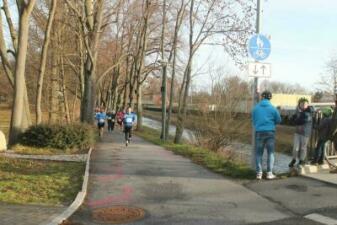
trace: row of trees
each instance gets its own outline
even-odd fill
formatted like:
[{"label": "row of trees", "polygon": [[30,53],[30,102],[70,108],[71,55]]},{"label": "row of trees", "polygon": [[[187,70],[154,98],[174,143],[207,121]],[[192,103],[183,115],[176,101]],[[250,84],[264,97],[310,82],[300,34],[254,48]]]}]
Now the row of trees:
[{"label": "row of trees", "polygon": [[[167,64],[170,78],[169,94],[168,124],[172,111],[173,102],[178,104],[178,123],[175,142],[180,142],[187,110],[187,101],[193,73],[193,63],[197,50],[204,44],[219,44],[238,64],[246,52],[245,48],[247,38],[252,32],[255,10],[253,0],[242,1],[238,0],[118,0],[114,1],[96,0],[3,0],[0,21],[0,53],[3,70],[14,92],[10,134],[10,143],[14,142],[18,135],[34,121],[38,124],[44,122],[70,122],[78,120],[89,123],[93,123],[94,107],[103,106],[113,111],[128,105],[137,108],[138,118],[138,128],[142,128],[142,89],[147,83],[149,77],[160,76],[164,60]],[[35,120],[31,118],[31,109],[35,114]]]}]

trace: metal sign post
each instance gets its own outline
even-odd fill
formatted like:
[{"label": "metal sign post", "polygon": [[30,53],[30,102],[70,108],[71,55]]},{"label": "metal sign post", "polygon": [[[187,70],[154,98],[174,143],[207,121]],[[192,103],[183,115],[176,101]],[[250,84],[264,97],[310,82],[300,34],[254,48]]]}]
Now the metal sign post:
[{"label": "metal sign post", "polygon": [[[252,107],[254,107],[258,101],[258,95],[257,91],[258,83],[258,78],[256,77],[254,77],[253,89],[252,98]],[[252,148],[253,146],[251,157],[251,167],[254,168],[255,168],[256,164],[255,155],[255,130],[256,129],[252,128]],[[261,11],[261,0],[257,0],[257,9],[256,28],[256,33],[259,34],[260,32],[260,27],[261,21],[260,17]]]},{"label": "metal sign post", "polygon": [[[260,34],[261,22],[261,0],[257,0],[257,6],[256,29],[256,34],[249,40],[248,47],[249,52],[251,57],[255,59],[255,63],[249,63],[248,68],[249,75],[254,77],[254,81],[252,91],[252,109],[257,104],[259,100],[258,87],[258,77],[271,77],[271,65],[267,63],[260,63],[260,61],[264,60],[270,56],[271,50],[271,45],[269,39],[263,35]],[[253,146],[251,160],[251,164],[252,168],[255,168],[255,131],[253,127],[252,134],[252,144]]]}]

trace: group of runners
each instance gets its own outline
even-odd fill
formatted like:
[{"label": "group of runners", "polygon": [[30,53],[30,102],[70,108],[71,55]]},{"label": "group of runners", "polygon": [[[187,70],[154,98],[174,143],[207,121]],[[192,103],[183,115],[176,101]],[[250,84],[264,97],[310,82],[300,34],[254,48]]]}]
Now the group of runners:
[{"label": "group of runners", "polygon": [[[272,93],[268,91],[264,91],[261,96],[262,100],[254,108],[252,112],[252,120],[255,131],[255,149],[256,171],[256,177],[258,180],[262,179],[262,157],[265,148],[267,151],[267,170],[266,179],[273,179],[277,177],[273,174],[275,139],[275,126],[281,122],[281,118],[278,110],[269,102],[272,98]],[[292,160],[289,164],[289,168],[294,168],[295,164],[300,167],[306,164],[308,143],[312,132],[313,124],[313,116],[314,110],[311,106],[310,108],[308,99],[304,98],[299,98],[296,111],[291,120],[295,126],[295,132],[294,136]],[[333,110],[329,107],[321,109],[321,112],[323,117],[319,124],[314,128],[318,130],[318,141],[315,149],[315,153],[311,163],[314,164],[323,164],[324,158],[324,145],[330,138],[329,136],[332,123]]]},{"label": "group of runners", "polygon": [[108,128],[108,132],[110,133],[114,130],[116,121],[118,123],[119,129],[123,131],[125,135],[125,143],[127,147],[130,142],[131,142],[133,128],[137,120],[137,115],[133,112],[131,107],[129,107],[125,110],[121,109],[116,113],[115,111],[109,111],[106,113],[104,108],[98,109],[100,108],[96,108],[95,113],[95,118],[97,122],[97,126],[99,131],[99,136],[102,137],[104,132],[105,125],[107,122]]}]

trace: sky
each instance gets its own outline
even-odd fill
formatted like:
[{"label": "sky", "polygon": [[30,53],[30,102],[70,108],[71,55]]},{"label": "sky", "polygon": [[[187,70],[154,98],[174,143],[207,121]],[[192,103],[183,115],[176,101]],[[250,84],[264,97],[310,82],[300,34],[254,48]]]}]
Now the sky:
[{"label": "sky", "polygon": [[[271,81],[280,81],[294,84],[295,83],[300,84],[309,90],[314,91],[319,87],[317,83],[322,75],[326,73],[326,62],[332,57],[337,55],[337,0],[262,0],[262,5],[263,11],[261,21],[261,33],[270,37],[272,51],[270,57],[262,62],[272,63],[272,74]],[[217,65],[225,65],[231,61],[228,58],[221,47],[204,47],[199,55],[204,55],[204,57],[197,59],[197,64],[202,64],[200,63],[206,55],[211,56],[208,60]],[[208,81],[207,75],[201,79],[194,81],[199,85],[205,85]]]}]

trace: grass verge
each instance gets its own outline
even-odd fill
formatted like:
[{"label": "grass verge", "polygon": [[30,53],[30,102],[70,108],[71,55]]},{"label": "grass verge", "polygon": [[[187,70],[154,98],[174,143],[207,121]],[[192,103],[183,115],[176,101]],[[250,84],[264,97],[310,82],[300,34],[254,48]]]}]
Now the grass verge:
[{"label": "grass verge", "polygon": [[18,144],[11,147],[11,148],[16,154],[31,155],[63,155],[82,154],[86,154],[88,153],[88,149],[84,150],[74,149],[70,149],[62,150],[54,148],[50,148],[46,147],[42,148],[27,146]]},{"label": "grass verge", "polygon": [[81,190],[85,165],[84,163],[62,162],[50,162],[34,160],[11,159],[2,157],[0,157],[0,202],[23,204],[36,204],[57,205],[70,204],[75,198],[77,193]]},{"label": "grass verge", "polygon": [[171,140],[164,142],[160,140],[160,133],[156,130],[144,126],[142,131],[136,131],[136,135],[145,139],[146,140],[151,142],[175,153],[189,158],[194,162],[198,164],[202,165],[214,172],[219,173],[226,176],[238,179],[255,179],[255,172],[246,165],[242,163],[232,161],[221,155],[204,148],[199,147],[189,144],[185,143],[181,144],[174,144]]}]

